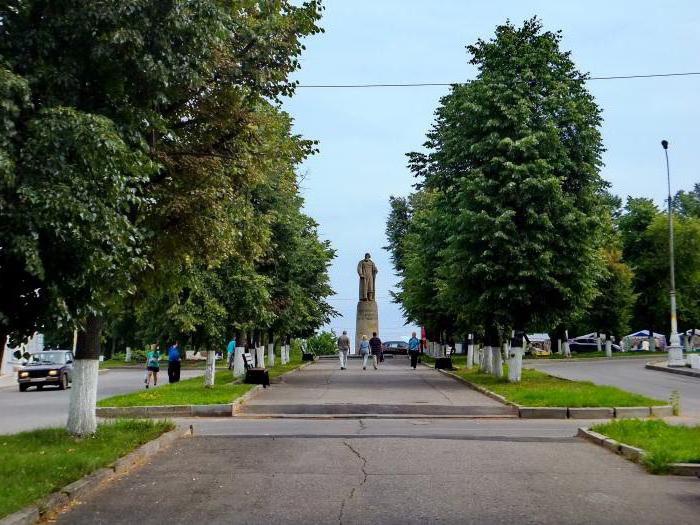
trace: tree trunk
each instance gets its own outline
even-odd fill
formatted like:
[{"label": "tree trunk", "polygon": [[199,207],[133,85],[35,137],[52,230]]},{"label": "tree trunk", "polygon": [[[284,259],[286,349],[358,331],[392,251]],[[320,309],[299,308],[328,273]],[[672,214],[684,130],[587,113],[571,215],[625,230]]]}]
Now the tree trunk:
[{"label": "tree trunk", "polygon": [[7,343],[8,335],[6,331],[0,330],[0,375],[6,372],[5,369],[5,365],[4,361],[5,351]]},{"label": "tree trunk", "polygon": [[515,331],[511,343],[508,358],[509,369],[508,370],[508,380],[511,382],[520,382],[522,373],[522,359],[524,351],[524,346],[523,341],[524,339],[522,331]]},{"label": "tree trunk", "polygon": [[86,321],[85,330],[80,332],[78,336],[74,365],[72,375],[72,386],[70,396],[67,430],[72,434],[78,436],[84,436],[94,434],[97,427],[96,416],[95,412],[100,350],[100,338],[102,327],[102,319],[90,314]]},{"label": "tree trunk", "polygon": [[215,378],[215,351],[211,349],[207,351],[206,365],[204,379],[204,386],[207,388],[211,388],[214,386]]}]

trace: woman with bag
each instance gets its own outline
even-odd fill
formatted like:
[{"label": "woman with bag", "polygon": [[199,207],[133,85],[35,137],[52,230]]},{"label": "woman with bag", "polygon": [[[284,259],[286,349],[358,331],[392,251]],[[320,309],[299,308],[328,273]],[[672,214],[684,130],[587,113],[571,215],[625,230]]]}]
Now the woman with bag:
[{"label": "woman with bag", "polygon": [[[371,355],[371,349],[366,335],[362,335],[362,340],[359,346],[359,352],[363,359],[363,370],[366,370],[367,362],[368,359]],[[376,370],[377,368],[376,357],[373,356],[373,365]]]},{"label": "woman with bag", "polygon": [[150,384],[150,378],[153,377],[153,387],[157,386],[157,378],[160,366],[160,352],[156,349],[149,351],[146,356],[146,360],[147,368],[145,380],[145,388],[148,389]]}]

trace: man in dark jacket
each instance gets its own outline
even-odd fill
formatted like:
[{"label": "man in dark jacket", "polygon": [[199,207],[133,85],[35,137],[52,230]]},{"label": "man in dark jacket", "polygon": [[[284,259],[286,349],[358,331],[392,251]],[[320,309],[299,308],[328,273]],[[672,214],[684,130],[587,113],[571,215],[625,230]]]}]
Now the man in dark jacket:
[{"label": "man in dark jacket", "polygon": [[378,337],[376,332],[373,332],[372,337],[369,341],[370,346],[372,354],[378,362],[383,362],[383,351],[381,339]]}]

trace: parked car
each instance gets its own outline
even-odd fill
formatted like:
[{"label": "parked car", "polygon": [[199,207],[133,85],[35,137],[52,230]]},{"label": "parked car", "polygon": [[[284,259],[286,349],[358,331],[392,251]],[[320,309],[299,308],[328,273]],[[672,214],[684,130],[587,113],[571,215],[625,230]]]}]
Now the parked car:
[{"label": "parked car", "polygon": [[384,355],[385,354],[407,355],[408,349],[408,343],[403,341],[385,341],[382,345]]},{"label": "parked car", "polygon": [[19,369],[17,378],[20,392],[24,392],[31,386],[36,386],[38,390],[47,385],[57,386],[58,389],[65,390],[72,381],[73,363],[73,356],[72,351],[66,350],[53,350],[34,353],[29,355],[28,361],[23,367]]},{"label": "parked car", "polygon": [[[582,338],[569,339],[569,347],[572,352],[582,353],[593,352],[598,350],[596,338],[591,338],[584,337]],[[613,352],[617,352],[622,351],[622,348],[617,344],[613,343],[611,347]],[[601,340],[601,349],[605,351],[605,342]]]}]

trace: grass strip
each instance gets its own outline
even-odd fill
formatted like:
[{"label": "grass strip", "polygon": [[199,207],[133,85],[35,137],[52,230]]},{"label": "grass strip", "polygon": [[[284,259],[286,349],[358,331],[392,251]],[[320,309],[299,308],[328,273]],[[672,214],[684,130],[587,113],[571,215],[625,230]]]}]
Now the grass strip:
[{"label": "grass strip", "polygon": [[[180,405],[193,405],[226,404],[232,402],[252,389],[255,385],[243,384],[240,379],[233,380],[232,372],[227,369],[217,370],[215,377],[215,385],[211,388],[205,388],[202,376],[184,380],[173,384],[165,384],[156,388],[145,389],[130,393],[109,397],[98,401],[97,405],[101,407],[169,406]],[[290,362],[284,365],[281,364],[281,360],[277,357],[275,366],[268,368],[271,380],[297,368],[302,364],[301,353],[292,351],[290,355]]]},{"label": "grass strip", "polygon": [[204,380],[202,376],[195,377],[171,384],[165,384],[156,388],[145,389],[130,393],[109,397],[98,401],[97,405],[103,407],[165,406],[186,405],[227,404],[246,393],[254,386],[233,381],[232,373],[227,370],[218,370],[215,375],[215,385],[210,388],[204,388]]},{"label": "grass strip", "polygon": [[644,465],[650,472],[659,474],[668,472],[671,463],[700,463],[700,426],[684,426],[670,425],[660,420],[642,420],[629,419],[625,420],[617,420],[593,426],[591,430],[605,435],[619,442],[643,449],[646,453],[642,461]]},{"label": "grass strip", "polygon": [[481,372],[476,367],[471,369],[461,368],[453,372],[468,381],[486,388],[504,397],[508,400],[523,406],[538,407],[634,407],[662,405],[667,403],[638,394],[628,392],[612,386],[599,385],[586,381],[576,381],[559,378],[537,370],[523,369],[520,383],[509,383],[506,378],[500,378]]},{"label": "grass strip", "polygon": [[136,420],[119,420],[115,422],[100,424],[95,435],[88,438],[75,438],[62,428],[41,429],[9,435],[0,435],[0,517],[10,514],[113,462],[143,444],[174,428],[173,423],[166,421]]}]

